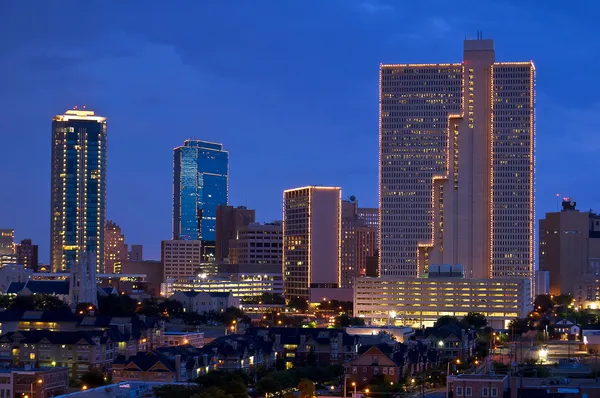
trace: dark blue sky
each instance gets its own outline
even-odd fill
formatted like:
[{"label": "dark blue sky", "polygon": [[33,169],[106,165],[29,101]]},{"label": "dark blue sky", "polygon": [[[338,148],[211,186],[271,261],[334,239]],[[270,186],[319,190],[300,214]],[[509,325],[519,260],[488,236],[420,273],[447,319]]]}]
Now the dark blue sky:
[{"label": "dark blue sky", "polygon": [[463,38],[479,30],[495,39],[498,61],[535,61],[537,69],[537,204],[538,216],[556,209],[556,193],[575,197],[581,209],[600,208],[600,192],[596,187],[600,138],[599,63],[600,46],[596,26],[600,6],[593,2],[466,1],[450,8],[447,1],[306,0],[208,1],[31,1],[2,1],[0,12],[0,227],[16,228],[16,239],[30,237],[40,245],[40,261],[48,262],[51,116],[82,103],[108,118],[108,217],[122,226],[128,243],[144,243],[146,257],[160,259],[160,240],[171,237],[172,149],[189,137],[222,142],[230,153],[230,204],[256,207],[258,220],[281,219],[282,189],[308,184],[342,185],[344,196],[356,195],[363,206],[377,206],[378,116],[378,63],[460,62]]}]

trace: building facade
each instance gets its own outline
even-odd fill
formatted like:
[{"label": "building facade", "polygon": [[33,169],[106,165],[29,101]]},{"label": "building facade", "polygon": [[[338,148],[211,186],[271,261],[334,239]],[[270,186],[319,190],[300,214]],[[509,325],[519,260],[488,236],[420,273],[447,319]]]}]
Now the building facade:
[{"label": "building facade", "polygon": [[366,226],[374,228],[377,232],[377,242],[379,242],[379,231],[380,227],[379,218],[379,208],[364,208],[358,207],[358,216],[359,220],[363,220]]},{"label": "building facade", "polygon": [[215,260],[218,262],[223,261],[229,256],[229,247],[230,241],[236,239],[238,231],[241,228],[255,222],[255,211],[244,206],[234,207],[223,204],[217,207],[216,220],[216,251]]},{"label": "building facade", "polygon": [[161,259],[164,271],[164,276],[163,280],[169,278],[173,278],[184,277],[194,275],[195,270],[200,266],[201,260],[202,241],[198,240],[185,239],[187,240],[176,240],[162,241],[161,248]]},{"label": "building facade", "polygon": [[31,270],[37,271],[38,265],[38,246],[32,244],[32,239],[23,239],[16,247],[16,260],[17,264],[20,264]]},{"label": "building facade", "polygon": [[259,297],[266,293],[281,295],[283,294],[283,281],[281,273],[243,273],[245,274],[232,275],[227,277],[193,276],[178,278],[170,278],[165,281],[161,288],[161,296],[166,297],[170,297],[178,291],[185,291],[220,292],[225,293],[230,292],[234,297],[243,298]]},{"label": "building facade", "polygon": [[300,188],[285,190],[283,194],[284,209],[283,242],[283,273],[286,299],[297,298],[310,299],[310,288],[336,288],[340,286],[341,213],[341,188],[337,187],[307,186]]},{"label": "building facade", "polygon": [[254,223],[239,228],[237,232],[237,238],[230,241],[229,248],[229,262],[235,264],[273,264],[282,265],[283,247],[283,231],[281,222],[265,223],[266,224]]},{"label": "building facade", "polygon": [[104,229],[106,213],[106,183],[107,131],[106,117],[98,116],[91,110],[72,109],[54,117],[52,124],[51,187],[51,265],[54,272],[60,272],[68,269],[73,264],[78,262],[80,253],[89,252],[95,253],[97,266],[101,272],[104,264]]},{"label": "building facade", "polygon": [[562,211],[546,213],[545,218],[539,220],[539,250],[540,260],[539,265],[540,271],[548,271],[550,295],[570,294],[579,301],[586,302],[600,302],[600,283],[595,281],[600,278],[600,216],[591,212],[582,212],[576,209],[576,203],[567,197],[562,200]]},{"label": "building facade", "polygon": [[214,260],[215,254],[217,207],[228,203],[228,177],[229,153],[224,150],[222,144],[196,140],[185,140],[184,145],[174,149],[173,218],[173,239],[179,239],[184,236],[192,240],[202,240],[203,260]]},{"label": "building facade", "polygon": [[110,220],[105,223],[105,231],[104,233],[105,237],[104,250],[105,260],[104,273],[116,273],[121,272],[121,265],[123,261],[127,260],[128,256],[127,246],[121,229],[117,224]]},{"label": "building facade", "polygon": [[341,226],[340,267],[341,288],[351,288],[353,280],[357,275],[357,250],[356,227],[358,216],[357,212],[358,204],[355,200],[342,200],[341,205]]},{"label": "building facade", "polygon": [[127,259],[131,261],[143,261],[143,245],[142,245],[135,244],[130,246],[130,249],[128,253],[128,257]]},{"label": "building facade", "polygon": [[464,62],[447,64],[382,64],[380,68],[380,260],[381,274],[386,276],[415,277],[426,272],[430,264],[463,264],[467,278],[521,277],[532,279],[534,260],[534,214],[535,69],[532,62],[496,62],[493,40],[476,39],[464,41]]},{"label": "building facade", "polygon": [[0,255],[9,254],[14,254],[15,251],[14,246],[14,229],[0,229]]},{"label": "building facade", "polygon": [[367,260],[372,257],[376,256],[377,248],[377,229],[371,225],[367,225],[363,220],[360,219],[355,229],[356,241],[356,277],[367,276]]},{"label": "building facade", "polygon": [[183,306],[186,312],[207,313],[211,311],[219,313],[224,311],[231,307],[239,308],[240,304],[240,299],[236,297],[230,292],[217,292],[193,291],[177,291],[170,299],[180,302]]},{"label": "building facade", "polygon": [[416,328],[433,325],[439,317],[448,315],[461,318],[471,312],[478,312],[486,316],[489,326],[504,330],[512,319],[525,317],[530,309],[531,286],[528,279],[524,278],[507,279],[503,278],[463,278],[459,276],[437,276],[426,278],[386,277],[376,278],[357,278],[354,294],[354,316],[364,318],[367,324],[380,325],[398,324],[412,326]]}]

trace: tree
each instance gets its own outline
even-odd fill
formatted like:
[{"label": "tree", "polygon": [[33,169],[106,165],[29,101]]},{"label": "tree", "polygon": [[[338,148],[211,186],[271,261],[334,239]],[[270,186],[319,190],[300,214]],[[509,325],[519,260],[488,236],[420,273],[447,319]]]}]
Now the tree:
[{"label": "tree", "polygon": [[529,325],[529,320],[525,318],[517,318],[510,321],[509,326],[509,330],[515,335],[520,335],[530,330]]},{"label": "tree", "polygon": [[56,296],[48,294],[33,294],[34,305],[36,310],[44,311],[61,310],[69,308],[63,301]]},{"label": "tree", "polygon": [[134,316],[138,302],[126,295],[109,295],[107,296],[98,296],[98,315],[115,316]]},{"label": "tree", "polygon": [[572,303],[573,299],[570,295],[564,294],[562,294],[554,297],[554,302],[555,300],[556,304],[563,306],[568,306]]},{"label": "tree", "polygon": [[452,316],[444,315],[446,316],[442,316],[435,322],[434,327],[439,327],[444,326],[450,324],[457,324],[460,322],[459,321],[456,317]]},{"label": "tree", "polygon": [[293,308],[291,309],[306,310],[308,309],[308,302],[306,299],[302,299],[297,297],[296,298],[292,298],[288,303],[288,307]]},{"label": "tree", "polygon": [[12,306],[12,302],[14,301],[14,297],[10,295],[0,295],[0,308],[8,309],[9,308]]},{"label": "tree", "polygon": [[275,362],[275,368],[279,371],[281,371],[285,369],[286,367],[285,360],[281,357],[277,357],[276,361]]},{"label": "tree", "polygon": [[11,306],[10,309],[21,310],[35,310],[35,304],[34,300],[32,296],[16,296],[13,301]]},{"label": "tree", "polygon": [[311,346],[311,348],[308,354],[307,355],[307,365],[310,366],[315,366],[317,362],[317,357],[315,353],[314,354],[314,350]]},{"label": "tree", "polygon": [[549,295],[537,295],[534,301],[534,305],[535,309],[542,312],[546,312],[551,309],[553,308],[556,303],[556,301]]},{"label": "tree", "polygon": [[300,398],[311,398],[316,397],[316,390],[315,385],[311,380],[307,379],[301,379],[298,385],[298,388],[300,392]]},{"label": "tree", "polygon": [[462,323],[468,327],[478,330],[485,327],[488,323],[486,317],[482,313],[476,312],[470,312],[462,319]]},{"label": "tree", "polygon": [[90,371],[83,374],[80,378],[81,384],[87,386],[88,388],[92,388],[104,385],[105,384],[104,375],[103,373],[96,371]]},{"label": "tree", "polygon": [[343,314],[335,318],[335,327],[338,328],[342,328],[352,326],[364,326],[364,319],[362,318],[354,317],[350,317],[345,314]]},{"label": "tree", "polygon": [[166,313],[170,315],[174,315],[183,314],[183,307],[182,303],[179,302],[174,300],[168,299],[164,300],[158,304],[158,309],[159,313]]},{"label": "tree", "polygon": [[[232,396],[228,394],[222,389],[217,387],[211,387],[203,391],[195,394],[190,397],[193,398],[229,398]],[[174,395],[173,397],[169,397],[171,398],[175,398]]]},{"label": "tree", "polygon": [[234,397],[246,397],[248,392],[247,389],[247,381],[242,378],[240,374],[223,371],[214,371],[198,377],[195,381],[205,388],[217,387],[223,390],[227,394]]}]

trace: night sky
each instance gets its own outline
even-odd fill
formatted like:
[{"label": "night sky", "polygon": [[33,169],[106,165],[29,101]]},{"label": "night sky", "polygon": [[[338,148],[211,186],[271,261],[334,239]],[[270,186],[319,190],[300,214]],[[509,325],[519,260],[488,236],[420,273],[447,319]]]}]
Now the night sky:
[{"label": "night sky", "polygon": [[170,238],[172,203],[172,150],[188,138],[221,142],[230,153],[230,204],[256,208],[258,221],[281,219],[282,189],[311,184],[342,186],[344,198],[355,194],[361,206],[376,207],[378,179],[378,63],[428,63],[461,62],[464,35],[475,37],[477,29],[496,40],[496,58],[501,61],[534,61],[537,68],[537,216],[556,209],[556,193],[574,198],[582,210],[600,209],[600,190],[596,187],[600,142],[599,59],[600,41],[595,27],[600,8],[595,2],[535,1],[468,1],[450,4],[446,1],[311,0],[201,1],[48,1],[4,0],[0,5],[0,228],[14,228],[17,240],[30,237],[40,246],[40,261],[49,262],[49,218],[51,117],[75,105],[86,105],[108,119],[108,160],[107,217],[122,226],[127,243],[144,244],[146,258],[160,259],[160,240]]}]

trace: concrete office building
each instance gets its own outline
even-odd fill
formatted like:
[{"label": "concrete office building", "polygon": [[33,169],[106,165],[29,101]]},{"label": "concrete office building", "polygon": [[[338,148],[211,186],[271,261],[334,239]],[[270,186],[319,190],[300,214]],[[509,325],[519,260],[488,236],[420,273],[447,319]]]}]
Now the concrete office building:
[{"label": "concrete office building", "polygon": [[550,294],[554,295],[565,294],[570,294],[579,301],[586,302],[600,302],[600,274],[600,216],[594,213],[577,210],[575,202],[568,198],[564,198],[562,202],[562,211],[546,213],[545,218],[539,220],[539,250],[540,260],[539,265],[540,271],[547,271],[549,275]]},{"label": "concrete office building", "polygon": [[246,226],[239,227],[237,234],[237,239],[232,239],[229,244],[229,262],[235,264],[273,264],[282,267],[283,247],[283,234],[281,221],[263,224],[257,223],[252,223]]},{"label": "concrete office building", "polygon": [[164,271],[164,279],[182,277],[193,275],[200,265],[201,261],[201,241],[189,239],[185,240],[172,240],[162,241],[161,246],[161,260]]},{"label": "concrete office building", "polygon": [[16,245],[16,263],[24,266],[25,268],[33,270],[37,272],[38,264],[38,246],[32,244],[32,239],[23,239],[20,243]]},{"label": "concrete office building", "polygon": [[0,229],[0,255],[9,254],[15,254],[14,241],[14,229]]},{"label": "concrete office building", "polygon": [[131,245],[128,254],[128,260],[133,261],[143,261],[143,245],[135,244],[136,245]]},{"label": "concrete office building", "polygon": [[310,299],[310,288],[340,288],[341,209],[341,187],[306,186],[299,188],[285,190],[283,194],[283,269],[284,287],[286,299],[297,298]]},{"label": "concrete office building", "polygon": [[353,196],[350,200],[343,200],[341,203],[341,246],[340,257],[341,288],[351,288],[353,285],[353,279],[358,275],[357,268],[357,248],[356,227],[358,219],[357,208],[358,210],[358,204]]},{"label": "concrete office building", "polygon": [[166,297],[171,297],[175,292],[180,291],[225,292],[231,292],[233,296],[243,298],[258,297],[265,293],[283,295],[283,282],[281,272],[277,273],[248,273],[233,275],[226,277],[199,275],[175,278],[168,278],[161,286],[161,296]]},{"label": "concrete office building", "polygon": [[359,220],[363,220],[366,226],[374,228],[377,232],[377,242],[379,242],[379,231],[380,227],[379,218],[379,208],[364,208],[358,207],[358,216]]},{"label": "concrete office building", "polygon": [[356,277],[367,276],[367,259],[376,255],[377,249],[377,230],[374,226],[367,225],[363,220],[359,220],[355,229],[356,243]]},{"label": "concrete office building", "polygon": [[463,278],[450,272],[446,274],[438,271],[427,278],[411,278],[395,277],[373,278],[357,278],[354,295],[354,315],[363,318],[368,325],[401,325],[412,326],[416,328],[432,326],[439,317],[448,315],[460,318],[471,312],[479,312],[486,316],[490,327],[505,329],[512,319],[525,317],[531,308],[530,300],[531,290],[530,280],[525,278],[510,279],[504,278]]},{"label": "concrete office building", "polygon": [[75,108],[53,118],[52,125],[51,188],[51,251],[50,255],[52,271],[61,272],[80,262],[80,255],[87,253],[95,253],[95,264],[101,272],[104,265],[104,229],[106,213],[106,185],[107,129],[106,118],[84,109]]},{"label": "concrete office building", "polygon": [[117,224],[112,221],[108,220],[105,225],[105,229],[104,236],[105,240],[104,247],[105,262],[104,271],[106,273],[117,273],[121,272],[121,265],[123,261],[127,260],[128,255],[127,246],[125,243],[125,239],[121,229]]},{"label": "concrete office building", "polygon": [[440,64],[381,64],[380,71],[380,256],[381,275],[396,277],[416,277],[426,272],[431,264],[462,264],[467,278],[489,278],[518,277],[531,279],[533,274],[535,233],[534,222],[535,69],[532,62],[495,62],[494,41],[479,37],[475,40],[464,40],[464,62]]},{"label": "concrete office building", "polygon": [[[234,207],[223,204],[217,207],[216,220],[216,249],[215,261],[220,262],[225,260],[229,254],[229,247],[230,241],[236,239],[240,228],[255,222],[255,210],[246,208],[245,206]],[[230,262],[237,262],[235,261],[230,259]]]}]

